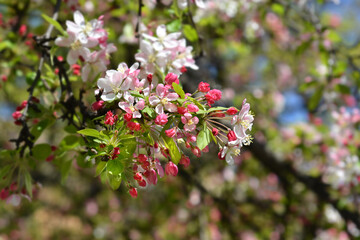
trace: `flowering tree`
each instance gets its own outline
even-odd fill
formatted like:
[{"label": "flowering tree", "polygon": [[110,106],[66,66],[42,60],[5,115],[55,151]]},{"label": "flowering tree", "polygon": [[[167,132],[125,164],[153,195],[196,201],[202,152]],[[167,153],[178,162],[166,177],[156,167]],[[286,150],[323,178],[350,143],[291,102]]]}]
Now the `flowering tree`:
[{"label": "flowering tree", "polygon": [[[172,225],[176,231],[165,225],[163,232],[134,225],[134,232],[121,228],[103,232],[96,222],[91,225],[93,237],[100,238],[121,233],[137,240],[135,235],[181,239],[202,235],[212,239],[256,238],[287,239],[350,239],[360,236],[360,222],[358,197],[360,170],[358,155],[360,111],[357,102],[359,70],[356,52],[357,45],[350,47],[342,38],[341,17],[320,12],[335,3],[323,1],[215,1],[211,0],[113,1],[14,1],[1,2],[1,59],[3,100],[7,103],[2,109],[11,109],[13,121],[4,120],[3,149],[0,153],[0,197],[4,204],[20,209],[31,201],[44,201],[48,180],[60,173],[55,182],[69,185],[67,189],[84,189],[96,193],[82,195],[88,217],[97,215],[100,201],[95,199],[109,187],[129,206],[142,202],[135,211],[152,213],[163,206],[176,209]],[[200,225],[189,224],[184,232],[181,226],[181,221],[198,222],[185,208],[199,211]],[[4,224],[8,232],[3,237],[22,238],[16,227]],[[61,233],[51,233],[38,238],[67,237]],[[70,236],[88,236],[87,232],[75,233],[64,227]],[[154,213],[146,219],[164,225]],[[180,202],[177,206],[171,206],[171,201]],[[176,191],[180,188],[184,190],[183,196]]]}]

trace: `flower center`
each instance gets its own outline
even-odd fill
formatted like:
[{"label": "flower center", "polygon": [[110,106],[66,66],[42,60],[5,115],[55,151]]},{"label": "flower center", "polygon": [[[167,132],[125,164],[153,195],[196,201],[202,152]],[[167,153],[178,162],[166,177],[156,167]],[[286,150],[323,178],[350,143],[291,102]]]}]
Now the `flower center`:
[{"label": "flower center", "polygon": [[164,97],[161,101],[162,105],[164,105],[168,103],[168,100],[165,98]]},{"label": "flower center", "polygon": [[189,119],[187,123],[189,125],[193,125],[194,123],[193,124],[193,119]]},{"label": "flower center", "polygon": [[77,50],[81,48],[82,45],[80,41],[78,40],[75,41],[75,42],[70,45],[73,50]]}]

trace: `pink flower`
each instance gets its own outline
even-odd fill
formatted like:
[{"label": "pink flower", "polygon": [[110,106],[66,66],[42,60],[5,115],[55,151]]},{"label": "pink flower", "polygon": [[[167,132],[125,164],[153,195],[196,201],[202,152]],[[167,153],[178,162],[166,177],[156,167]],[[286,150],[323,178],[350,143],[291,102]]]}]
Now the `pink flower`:
[{"label": "pink flower", "polygon": [[156,106],[154,111],[158,114],[162,114],[164,113],[164,109],[168,111],[169,112],[176,112],[177,110],[177,106],[173,103],[170,102],[173,101],[177,100],[179,96],[178,95],[177,93],[169,93],[168,88],[169,87],[162,85],[164,84],[159,84],[156,88],[156,96],[151,96],[149,97],[149,101],[152,106]]},{"label": "pink flower", "polygon": [[199,110],[199,108],[194,104],[189,104],[187,107],[190,113],[191,112],[198,112]]},{"label": "pink flower", "polygon": [[231,123],[232,125],[236,125],[234,127],[234,131],[237,137],[237,138],[242,139],[242,140],[247,138],[248,134],[247,136],[246,132],[249,128],[250,131],[252,128],[252,123],[254,119],[253,114],[252,116],[249,112],[250,108],[250,104],[248,103],[246,103],[246,98],[243,102],[242,108],[239,113],[239,114],[234,116]]},{"label": "pink flower", "polygon": [[104,104],[104,101],[103,100],[99,100],[99,101],[93,103],[92,105],[92,109],[95,111],[100,110],[102,107],[103,109]]},{"label": "pink flower", "polygon": [[210,86],[209,84],[204,82],[200,82],[198,86],[198,91],[205,93],[209,91],[210,91]]},{"label": "pink flower", "polygon": [[27,30],[27,26],[24,24],[20,26],[19,30],[19,34],[21,37],[25,36]]},{"label": "pink flower", "polygon": [[165,172],[168,176],[172,175],[170,176],[176,176],[178,173],[178,167],[172,162],[170,161],[166,164],[165,168]]},{"label": "pink flower", "polygon": [[184,165],[185,169],[186,168],[190,165],[190,158],[188,156],[182,155],[182,158],[181,158],[179,163],[183,165]]},{"label": "pink flower", "polygon": [[155,124],[160,125],[165,125],[168,121],[168,116],[165,114],[160,114],[156,117],[155,122]]},{"label": "pink flower", "polygon": [[137,189],[133,187],[132,186],[129,190],[129,194],[134,198],[136,198],[138,196]]},{"label": "pink flower", "polygon": [[177,84],[179,84],[179,80],[177,75],[173,73],[168,73],[165,78],[165,83],[169,85],[172,85],[173,81],[174,82]]},{"label": "pink flower", "polygon": [[196,125],[199,121],[199,120],[196,116],[194,117],[189,113],[185,113],[184,116],[181,116],[181,120],[184,125],[185,132],[186,131],[190,132],[194,130],[195,130],[196,126]]},{"label": "pink flower", "polygon": [[176,128],[170,128],[172,129],[165,130],[165,134],[169,137],[171,138],[175,136],[176,134]]},{"label": "pink flower", "polygon": [[215,101],[217,101],[221,99],[222,95],[221,91],[216,89],[212,89],[214,90],[210,90],[205,96],[205,97],[207,101],[209,106],[210,106],[210,105],[215,103]]},{"label": "pink flower", "polygon": [[124,110],[128,113],[132,114],[132,117],[135,118],[141,118],[142,115],[141,114],[139,111],[139,110],[143,110],[145,107],[145,101],[141,99],[142,100],[138,101],[134,106],[135,100],[135,99],[129,92],[125,92],[123,97],[127,101],[121,102],[119,102],[118,105],[120,108]]}]

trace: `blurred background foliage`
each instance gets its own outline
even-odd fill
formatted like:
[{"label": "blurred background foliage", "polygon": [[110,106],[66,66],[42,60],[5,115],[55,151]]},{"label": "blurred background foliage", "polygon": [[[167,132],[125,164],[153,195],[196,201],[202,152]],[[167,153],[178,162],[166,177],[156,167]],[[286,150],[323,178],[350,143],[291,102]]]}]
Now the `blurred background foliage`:
[{"label": "blurred background foliage", "polygon": [[[246,97],[255,115],[253,132],[256,143],[263,145],[262,151],[253,148],[245,149],[232,167],[217,159],[217,152],[213,150],[199,158],[192,158],[189,169],[180,168],[177,178],[166,177],[158,182],[157,186],[140,189],[138,199],[132,199],[123,187],[114,192],[94,177],[95,170],[73,150],[79,146],[66,136],[74,131],[56,116],[57,109],[49,109],[46,114],[53,115],[54,124],[44,132],[36,143],[48,143],[52,145],[67,144],[66,164],[61,160],[50,162],[37,160],[31,174],[35,182],[32,199],[16,196],[0,203],[0,239],[248,239],[354,239],[360,236],[359,228],[341,213],[341,209],[358,214],[358,184],[340,188],[307,184],[302,176],[323,180],[324,168],[328,161],[327,147],[335,145],[336,141],[331,133],[331,113],[340,106],[357,107],[360,78],[359,15],[360,3],[354,0],[328,1],[296,0],[288,1],[266,0],[237,0],[213,1],[212,8],[204,10],[193,7],[181,13],[176,5],[154,4],[148,0],[142,10],[142,23],[151,29],[164,22],[169,32],[181,30],[194,49],[199,71],[190,70],[180,79],[188,91],[194,91],[200,81],[209,82],[211,86],[223,90],[222,106],[240,106]],[[28,97],[27,89],[33,80],[40,56],[29,33],[39,36],[44,34],[48,25],[41,16],[42,12],[51,17],[55,1],[33,0],[0,0],[0,72],[2,78],[0,100],[1,145],[3,149],[12,149],[15,145],[8,140],[17,138],[20,128],[14,124],[10,114]],[[88,20],[104,15],[105,26],[109,32],[109,41],[115,44],[119,50],[112,54],[109,69],[115,68],[119,62],[127,62],[130,67],[138,48],[138,41],[135,35],[135,26],[138,20],[138,1],[124,0],[75,0],[63,1],[58,21],[64,26],[66,20],[71,19],[75,8],[81,10]],[[346,145],[354,155],[358,155],[359,134],[355,128],[353,143]],[[75,90],[87,84],[95,89],[95,83],[84,83],[75,74],[70,77]],[[56,78],[55,71],[46,65],[42,73],[49,82]],[[279,161],[280,165],[270,166],[264,163],[269,157],[268,153]],[[35,95],[45,103],[52,98],[40,90]],[[90,90],[85,96],[89,105],[96,100]],[[19,31],[24,23],[27,27],[26,34],[20,36]],[[67,56],[64,49],[57,49],[57,55]],[[12,161],[23,161],[14,156]],[[287,172],[288,166],[296,172]],[[41,116],[34,116],[36,122]]]}]

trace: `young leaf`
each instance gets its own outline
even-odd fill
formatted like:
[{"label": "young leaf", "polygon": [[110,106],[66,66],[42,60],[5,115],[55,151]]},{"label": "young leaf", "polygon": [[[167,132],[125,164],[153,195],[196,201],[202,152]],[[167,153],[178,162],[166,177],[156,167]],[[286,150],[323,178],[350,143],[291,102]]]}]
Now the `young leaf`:
[{"label": "young leaf", "polygon": [[144,113],[148,114],[150,118],[155,118],[156,116],[156,114],[153,108],[146,107],[141,111]]},{"label": "young leaf", "polygon": [[185,36],[189,41],[194,42],[198,40],[198,36],[197,32],[191,25],[187,24],[183,26],[183,32]]},{"label": "young leaf", "polygon": [[172,87],[173,87],[175,92],[183,99],[185,98],[185,93],[179,84],[178,84],[174,82],[172,83]]},{"label": "young leaf", "polygon": [[175,162],[173,163],[178,164],[181,158],[181,154],[176,143],[175,143],[173,139],[165,136],[164,138],[163,136],[164,142],[166,146],[169,150],[172,162]]},{"label": "young leaf", "polygon": [[41,161],[46,159],[51,153],[51,148],[49,144],[38,144],[34,146],[32,150],[34,158],[38,159],[36,160],[41,160]]},{"label": "young leaf", "polygon": [[211,134],[209,130],[206,128],[205,130],[201,130],[198,135],[197,138],[197,145],[201,151],[202,150],[211,142],[210,136],[211,138],[210,134]]},{"label": "young leaf", "polygon": [[76,132],[85,136],[89,136],[93,137],[100,138],[100,134],[97,130],[93,129],[83,129]]},{"label": "young leaf", "polygon": [[66,31],[63,29],[59,22],[58,22],[52,18],[44,14],[41,15],[44,19],[45,20],[56,28],[61,34],[66,35],[67,35]]},{"label": "young leaf", "polygon": [[104,170],[106,168],[107,162],[103,161],[100,161],[96,167],[95,173],[95,177],[99,176]]},{"label": "young leaf", "polygon": [[108,171],[107,176],[110,187],[114,190],[118,189],[120,186],[122,178],[121,179],[121,174],[116,175],[110,174]]},{"label": "young leaf", "polygon": [[26,190],[30,197],[32,197],[32,179],[28,171],[26,171],[24,172],[24,176],[25,186]]}]

